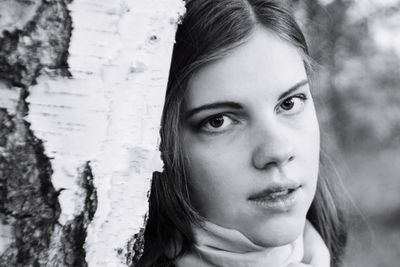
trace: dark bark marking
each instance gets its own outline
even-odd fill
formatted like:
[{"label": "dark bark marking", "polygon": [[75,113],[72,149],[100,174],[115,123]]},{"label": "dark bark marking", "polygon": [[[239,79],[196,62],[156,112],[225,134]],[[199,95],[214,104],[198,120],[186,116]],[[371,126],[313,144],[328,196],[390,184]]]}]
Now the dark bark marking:
[{"label": "dark bark marking", "polygon": [[52,171],[49,158],[44,154],[42,142],[36,138],[29,129],[29,125],[20,115],[10,116],[4,109],[0,109],[0,208],[0,218],[3,224],[8,224],[12,227],[14,236],[11,245],[0,257],[0,266],[40,266],[39,262],[50,243],[50,236],[59,217],[60,211],[60,206],[57,198],[58,194],[52,185],[51,180]]},{"label": "dark bark marking", "polygon": [[14,86],[27,87],[35,83],[36,77],[43,71],[53,73],[64,76],[70,76],[67,63],[68,55],[68,50],[72,27],[72,22],[66,4],[63,0],[57,0],[53,1],[42,1],[42,3],[33,19],[21,30],[17,29],[11,32],[7,31],[3,31],[3,36],[0,40],[0,78],[7,80]]},{"label": "dark bark marking", "polygon": [[60,251],[57,253],[60,255],[62,266],[72,266],[77,267],[81,266],[84,267],[88,266],[85,259],[86,255],[86,252],[84,248],[84,244],[87,236],[87,228],[93,218],[97,208],[97,192],[93,183],[93,174],[89,162],[87,162],[81,175],[79,181],[80,185],[85,192],[84,203],[84,210],[72,220],[68,222],[63,226],[60,240],[61,244]]},{"label": "dark bark marking", "polygon": [[[50,160],[44,153],[42,142],[33,135],[29,128],[29,123],[23,120],[21,108],[16,116],[10,116],[5,109],[0,109],[0,222],[4,225],[10,225],[13,233],[13,239],[10,245],[0,257],[0,266],[44,266],[50,262],[54,266],[86,266],[84,245],[87,234],[87,227],[93,218],[97,208],[97,193],[93,183],[93,176],[89,161],[85,164],[80,176],[78,182],[83,191],[83,196],[82,200],[84,203],[82,212],[62,226],[57,222],[61,211],[58,196],[62,190],[56,191],[52,184],[51,179],[52,172]],[[52,236],[57,228],[62,230],[57,231],[59,241],[56,248],[51,246]],[[52,259],[48,259],[50,250],[56,255]]]},{"label": "dark bark marking", "polygon": [[[145,228],[143,226],[136,235],[135,233],[134,235],[128,242],[126,246],[127,253],[126,251],[125,255],[126,261],[127,266],[135,267],[143,253],[144,245],[144,232]],[[145,226],[147,220],[147,216],[145,216],[144,219],[144,224]],[[117,254],[122,254],[122,250],[121,250],[117,252],[119,253]]]}]

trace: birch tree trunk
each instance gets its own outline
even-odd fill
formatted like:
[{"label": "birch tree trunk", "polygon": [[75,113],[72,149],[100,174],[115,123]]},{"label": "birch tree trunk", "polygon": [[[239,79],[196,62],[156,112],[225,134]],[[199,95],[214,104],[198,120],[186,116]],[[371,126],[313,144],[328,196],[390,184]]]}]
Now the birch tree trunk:
[{"label": "birch tree trunk", "polygon": [[162,167],[158,149],[158,131],[176,26],[185,9],[182,0],[55,0],[1,0],[0,5],[0,266],[134,266],[141,249],[141,235],[148,206],[147,198],[152,172]]}]

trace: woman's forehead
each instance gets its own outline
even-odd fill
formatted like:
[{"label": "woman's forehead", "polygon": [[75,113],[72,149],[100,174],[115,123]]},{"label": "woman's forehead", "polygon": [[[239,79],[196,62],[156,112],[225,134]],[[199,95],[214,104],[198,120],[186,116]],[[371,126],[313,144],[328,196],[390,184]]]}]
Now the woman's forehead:
[{"label": "woman's forehead", "polygon": [[269,31],[258,27],[253,33],[250,39],[240,46],[234,49],[226,56],[216,61],[211,63],[203,68],[193,76],[188,85],[185,95],[185,106],[190,107],[206,104],[211,101],[226,101],[235,98],[241,98],[251,94],[257,95],[260,97],[275,98],[284,91],[301,81],[307,79],[302,57],[297,48]]}]

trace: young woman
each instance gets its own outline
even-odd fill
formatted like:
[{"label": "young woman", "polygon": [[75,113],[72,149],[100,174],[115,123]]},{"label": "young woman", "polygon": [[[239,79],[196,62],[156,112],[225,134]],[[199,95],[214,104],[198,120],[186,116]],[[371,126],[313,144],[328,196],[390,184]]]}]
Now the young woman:
[{"label": "young woman", "polygon": [[324,176],[321,162],[319,128],[312,97],[311,62],[304,37],[292,16],[278,1],[262,0],[191,0],[187,5],[187,12],[177,31],[162,122],[160,148],[165,166],[163,173],[154,174],[151,191],[149,216],[145,232],[144,252],[138,266],[310,266],[316,267],[339,266],[346,238],[342,215],[332,188],[333,178]]}]

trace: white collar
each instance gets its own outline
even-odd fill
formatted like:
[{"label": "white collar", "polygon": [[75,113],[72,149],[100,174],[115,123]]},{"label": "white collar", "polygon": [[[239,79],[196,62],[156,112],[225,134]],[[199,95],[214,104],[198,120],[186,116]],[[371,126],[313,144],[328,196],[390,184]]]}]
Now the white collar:
[{"label": "white collar", "polygon": [[271,266],[275,267],[286,266],[291,263],[296,262],[301,262],[304,253],[303,242],[303,234],[291,244],[278,247],[270,248],[265,248],[255,244],[245,236],[237,230],[224,228],[210,222],[204,222],[204,228],[194,227],[194,231],[196,242],[193,250],[179,258],[174,264],[178,267],[208,267],[212,266],[229,267],[267,267]]}]

